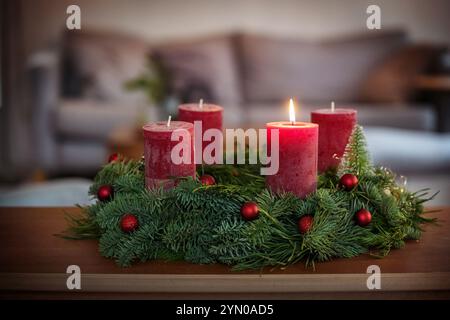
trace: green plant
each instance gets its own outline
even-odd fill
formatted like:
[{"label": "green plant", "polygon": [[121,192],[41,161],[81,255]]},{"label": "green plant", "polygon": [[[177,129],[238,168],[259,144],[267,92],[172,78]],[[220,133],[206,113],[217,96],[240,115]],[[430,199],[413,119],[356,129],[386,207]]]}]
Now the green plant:
[{"label": "green plant", "polygon": [[139,90],[143,91],[146,95],[149,101],[161,105],[170,94],[170,75],[168,71],[164,66],[160,59],[153,57],[149,57],[147,65],[147,70],[142,74],[138,77],[130,80],[125,83],[125,88],[129,90]]}]

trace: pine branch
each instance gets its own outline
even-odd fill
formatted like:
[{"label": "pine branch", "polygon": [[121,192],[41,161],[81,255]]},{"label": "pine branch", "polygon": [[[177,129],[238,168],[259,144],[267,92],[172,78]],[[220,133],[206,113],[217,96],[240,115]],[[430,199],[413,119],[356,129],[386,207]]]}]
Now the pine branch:
[{"label": "pine branch", "polygon": [[359,176],[371,174],[373,168],[371,163],[370,156],[368,152],[365,138],[362,127],[358,125],[356,125],[350,137],[338,170],[339,176],[341,176],[346,173],[350,173],[355,174]]},{"label": "pine branch", "polygon": [[[106,184],[112,185],[115,191],[114,198],[108,202],[100,202],[83,208],[80,216],[68,217],[69,227],[61,236],[72,239],[99,238],[99,249],[103,256],[115,259],[120,266],[128,266],[137,261],[146,261],[155,259],[174,260],[184,260],[196,263],[221,263],[232,265],[234,270],[259,269],[268,266],[283,268],[303,260],[309,265],[339,257],[352,257],[368,251],[377,256],[385,256],[394,248],[401,248],[407,239],[418,239],[421,235],[421,224],[432,221],[423,217],[425,202],[433,197],[423,191],[412,193],[397,184],[393,173],[383,168],[374,168],[370,161],[362,128],[357,125],[351,137],[338,172],[328,172],[320,176],[318,191],[302,200],[289,193],[275,195],[265,188],[264,177],[259,176],[259,165],[227,165],[205,166],[203,171],[214,176],[218,184],[204,187],[197,179],[185,178],[172,190],[166,191],[159,189],[150,191],[145,189],[142,161],[121,161],[106,165],[95,178],[90,194],[94,196],[101,185]],[[240,214],[240,208],[245,201],[256,201],[261,215],[255,221],[245,221]],[[344,173],[358,174],[359,184],[354,190],[344,191],[338,186],[339,177]],[[140,225],[134,232],[124,233],[120,227],[121,218],[128,213],[135,215]],[[362,207],[372,212],[372,223],[366,227],[356,226],[353,216]],[[298,219],[305,215],[313,215],[313,227],[303,236],[298,230]]]}]

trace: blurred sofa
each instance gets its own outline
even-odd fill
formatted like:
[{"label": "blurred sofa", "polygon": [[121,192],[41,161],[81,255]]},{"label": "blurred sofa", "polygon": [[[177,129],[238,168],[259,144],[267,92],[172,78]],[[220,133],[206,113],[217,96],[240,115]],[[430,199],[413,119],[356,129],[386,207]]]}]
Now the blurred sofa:
[{"label": "blurred sofa", "polygon": [[[411,43],[404,31],[392,30],[314,41],[248,34],[232,34],[155,44],[125,35],[85,31],[73,31],[65,33],[57,47],[35,54],[30,61],[29,70],[32,94],[35,147],[41,169],[54,173],[62,172],[79,173],[95,171],[106,159],[108,137],[116,127],[136,125],[143,107],[148,104],[143,93],[124,90],[124,83],[146,71],[149,57],[159,60],[171,75],[170,91],[181,101],[195,101],[199,98],[225,106],[225,127],[262,127],[266,122],[287,118],[284,102],[293,95],[300,103],[299,118],[309,120],[310,110],[320,107],[329,107],[330,101],[335,101],[338,108],[350,106],[357,109],[359,122],[365,126],[433,132],[435,125],[435,113],[432,105],[419,101],[413,78],[430,69],[440,53],[441,47]],[[158,118],[158,112],[153,112],[153,119]]]}]

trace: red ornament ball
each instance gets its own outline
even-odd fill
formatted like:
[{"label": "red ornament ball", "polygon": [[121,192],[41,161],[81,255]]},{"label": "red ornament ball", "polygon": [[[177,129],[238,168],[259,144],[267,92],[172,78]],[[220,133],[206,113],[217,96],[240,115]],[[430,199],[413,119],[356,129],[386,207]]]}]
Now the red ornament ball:
[{"label": "red ornament ball", "polygon": [[109,200],[112,199],[114,193],[113,189],[111,185],[103,185],[101,186],[100,186],[97,192],[97,197],[100,201],[104,202]]},{"label": "red ornament ball", "polygon": [[357,176],[347,173],[349,174],[344,174],[340,179],[340,184],[345,190],[349,191],[356,187],[358,184],[358,180]]},{"label": "red ornament ball", "polygon": [[206,174],[205,174],[200,177],[200,181],[202,185],[207,185],[205,186],[211,185],[215,185],[216,183],[214,177],[210,175]]},{"label": "red ornament ball", "polygon": [[303,234],[307,233],[311,228],[314,220],[312,215],[303,215],[298,221],[298,228],[300,233]]},{"label": "red ornament ball", "polygon": [[132,214],[125,214],[121,219],[120,223],[120,227],[122,231],[128,233],[133,231],[136,230],[139,225],[139,222],[136,216]]},{"label": "red ornament ball", "polygon": [[245,202],[242,206],[240,210],[241,215],[245,220],[249,221],[258,218],[259,214],[259,209],[258,204],[252,201],[248,201],[250,202]]},{"label": "red ornament ball", "polygon": [[108,163],[116,162],[119,158],[119,157],[118,153],[114,153],[110,155],[108,159]]},{"label": "red ornament ball", "polygon": [[364,209],[360,209],[360,210],[356,212],[355,217],[356,222],[359,226],[363,227],[368,225],[371,221],[372,220],[372,216],[370,212],[368,210]]}]

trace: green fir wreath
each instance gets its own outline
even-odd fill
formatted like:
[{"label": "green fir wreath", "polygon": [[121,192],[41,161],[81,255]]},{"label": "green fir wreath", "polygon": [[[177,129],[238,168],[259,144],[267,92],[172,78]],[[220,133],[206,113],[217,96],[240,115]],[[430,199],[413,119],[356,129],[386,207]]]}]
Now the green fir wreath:
[{"label": "green fir wreath", "polygon": [[[217,183],[213,185],[203,185],[196,179],[182,179],[173,190],[146,190],[144,184],[144,166],[142,161],[126,161],[122,159],[106,164],[96,177],[89,193],[96,198],[100,188],[110,186],[114,193],[110,199],[106,198],[82,209],[82,216],[68,216],[70,226],[62,236],[72,239],[99,238],[99,249],[102,256],[114,259],[121,266],[128,266],[137,261],[160,260],[183,260],[200,264],[222,263],[233,266],[233,270],[256,269],[267,266],[284,267],[304,260],[307,265],[342,257],[349,258],[365,253],[377,256],[386,256],[392,248],[401,248],[407,239],[419,239],[421,235],[421,224],[433,220],[423,217],[425,202],[431,199],[426,190],[413,193],[396,183],[394,173],[384,168],[377,168],[372,165],[367,150],[364,135],[361,126],[356,126],[350,140],[338,171],[319,175],[318,190],[303,200],[289,193],[275,195],[265,188],[264,177],[259,175],[259,165],[216,165],[200,168],[202,174],[212,175]],[[241,216],[241,207],[250,201],[255,202],[258,209],[258,218],[248,221]],[[347,173],[357,176],[358,184],[348,191],[339,183],[340,177]],[[363,208],[370,213],[372,218],[369,224],[362,226],[355,222],[355,214]],[[312,221],[305,233],[299,231],[299,220],[306,216]],[[124,229],[124,218],[127,226],[132,228]]]}]

